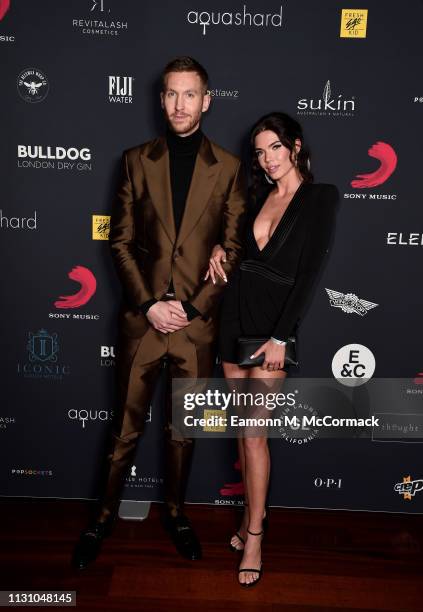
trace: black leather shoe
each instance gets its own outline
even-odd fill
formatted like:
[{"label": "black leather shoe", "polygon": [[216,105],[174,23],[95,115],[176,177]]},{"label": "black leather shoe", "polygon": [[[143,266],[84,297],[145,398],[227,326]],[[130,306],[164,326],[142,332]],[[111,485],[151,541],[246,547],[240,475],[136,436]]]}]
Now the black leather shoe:
[{"label": "black leather shoe", "polygon": [[104,537],[110,535],[110,525],[107,523],[101,523],[97,522],[91,527],[85,530],[81,533],[80,538],[74,550],[72,561],[72,566],[77,569],[81,570],[85,569],[88,565],[96,559],[100,551]]},{"label": "black leather shoe", "polygon": [[178,515],[177,517],[173,517],[166,513],[164,520],[165,526],[171,537],[179,554],[185,558],[191,560],[200,560],[202,557],[202,552],[201,545],[192,527],[188,518],[184,515]]}]

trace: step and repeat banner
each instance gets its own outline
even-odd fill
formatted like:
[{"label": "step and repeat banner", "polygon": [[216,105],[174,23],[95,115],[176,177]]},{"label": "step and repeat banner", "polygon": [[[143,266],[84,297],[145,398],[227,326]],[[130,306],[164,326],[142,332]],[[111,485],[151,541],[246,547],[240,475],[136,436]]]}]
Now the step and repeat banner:
[{"label": "step and repeat banner", "polygon": [[[0,496],[95,499],[114,407],[116,317],[121,295],[108,247],[109,220],[122,151],[164,133],[159,97],[161,69],[177,55],[192,55],[209,70],[212,102],[202,130],[213,140],[247,160],[249,128],[263,113],[284,111],[300,120],[312,152],[312,167],[316,181],[337,184],[341,197],[333,246],[301,328],[299,377],[398,378],[408,381],[402,392],[413,404],[409,426],[423,429],[421,404],[416,402],[423,394],[421,323],[422,288],[418,273],[423,251],[422,201],[418,181],[421,171],[420,135],[423,112],[421,30],[423,3],[368,0],[357,5],[333,0],[190,1],[92,0],[0,0],[1,107],[1,188],[0,223],[2,276],[1,321]],[[281,431],[280,439],[271,439],[272,469],[270,504],[289,507],[357,509],[423,513],[423,470],[420,440],[406,438],[404,418],[388,441],[374,438],[326,439],[316,431]],[[188,494],[189,502],[236,505],[243,497],[235,440],[197,440]],[[160,500],[162,495],[163,380],[150,407],[146,431],[127,480],[125,499]]]}]

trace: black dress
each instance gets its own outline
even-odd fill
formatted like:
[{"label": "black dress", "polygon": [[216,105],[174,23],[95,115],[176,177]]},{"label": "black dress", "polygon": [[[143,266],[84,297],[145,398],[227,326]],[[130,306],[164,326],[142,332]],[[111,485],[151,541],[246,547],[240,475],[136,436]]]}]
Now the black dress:
[{"label": "black dress", "polygon": [[312,286],[328,248],[334,224],[336,205],[339,198],[338,190],[334,185],[324,184],[302,183],[295,193],[269,241],[261,251],[258,247],[253,232],[253,224],[269,193],[269,188],[258,197],[255,205],[251,204],[246,229],[244,254],[239,268],[232,276],[224,293],[220,321],[219,344],[222,361],[237,363],[237,339],[241,336],[272,336],[284,341],[295,332],[300,318],[310,296]]}]

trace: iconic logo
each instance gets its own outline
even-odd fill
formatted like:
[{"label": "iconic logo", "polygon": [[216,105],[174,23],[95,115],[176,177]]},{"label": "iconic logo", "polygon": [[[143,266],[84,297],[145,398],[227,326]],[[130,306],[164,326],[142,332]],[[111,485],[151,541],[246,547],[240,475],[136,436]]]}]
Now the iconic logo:
[{"label": "iconic logo", "polygon": [[2,20],[8,11],[10,7],[10,0],[0,0],[0,21]]},{"label": "iconic logo", "polygon": [[49,84],[46,75],[38,69],[32,68],[23,71],[19,76],[17,82],[17,86],[18,92],[22,99],[27,102],[34,103],[40,102],[44,100],[48,94],[49,90]]},{"label": "iconic logo", "polygon": [[206,27],[214,25],[235,26],[278,27],[282,27],[282,12],[283,8],[281,4],[279,13],[272,14],[268,13],[251,13],[247,11],[246,5],[243,5],[243,12],[231,13],[233,12],[224,12],[190,11],[187,14],[187,21],[191,24],[199,24],[203,29],[203,35],[206,35]]},{"label": "iconic logo", "polygon": [[402,494],[404,499],[405,500],[411,501],[415,494],[423,489],[423,479],[412,480],[410,475],[406,477],[403,477],[403,482],[394,484],[394,491],[398,492],[401,496]]},{"label": "iconic logo", "polygon": [[376,171],[366,174],[358,174],[355,180],[351,181],[351,186],[355,188],[369,188],[378,186],[386,182],[393,173],[397,165],[397,156],[391,145],[383,142],[377,142],[368,149],[368,155],[380,161],[380,166]]},{"label": "iconic logo", "polygon": [[366,38],[368,11],[367,9],[342,9],[341,20],[340,37],[353,38]]},{"label": "iconic logo", "polygon": [[110,226],[110,216],[104,215],[92,215],[92,240],[108,240],[109,236]]},{"label": "iconic logo", "polygon": [[92,272],[88,268],[81,266],[76,266],[68,273],[68,277],[81,285],[81,289],[75,294],[67,296],[59,296],[61,300],[57,300],[54,304],[56,308],[63,309],[78,308],[86,304],[95,293],[97,284],[96,279]]},{"label": "iconic logo", "polygon": [[132,103],[133,89],[133,85],[134,77],[126,76],[109,76],[108,79],[109,84],[108,88],[109,102],[118,103]]},{"label": "iconic logo", "polygon": [[326,288],[326,291],[329,297],[331,306],[342,309],[342,311],[349,314],[351,313],[355,313],[361,316],[366,315],[368,311],[378,306],[378,304],[358,298],[356,294],[351,293],[345,294]]},{"label": "iconic logo", "polygon": [[297,101],[297,114],[302,115],[335,116],[352,116],[355,109],[355,99],[344,100],[342,94],[338,94],[337,98],[332,97],[332,91],[330,81],[328,80],[325,85],[323,90],[322,97],[316,100],[303,98]]},{"label": "iconic logo", "polygon": [[375,359],[373,353],[366,347],[360,344],[349,344],[339,349],[332,359],[332,372],[337,381],[349,387],[358,386],[366,383],[372,377],[375,370]]},{"label": "iconic logo", "polygon": [[35,379],[54,380],[60,381],[70,374],[70,369],[68,365],[58,362],[59,345],[57,333],[50,334],[44,329],[40,329],[37,333],[29,332],[26,347],[28,354],[28,360],[24,363],[17,363],[17,372],[27,378]]},{"label": "iconic logo", "polygon": [[32,362],[36,361],[39,362],[44,362],[49,361],[56,364],[58,357],[57,357],[59,349],[57,338],[57,333],[52,334],[50,335],[44,328],[35,333],[29,332],[29,340],[27,345],[27,349],[29,353],[29,361]]}]

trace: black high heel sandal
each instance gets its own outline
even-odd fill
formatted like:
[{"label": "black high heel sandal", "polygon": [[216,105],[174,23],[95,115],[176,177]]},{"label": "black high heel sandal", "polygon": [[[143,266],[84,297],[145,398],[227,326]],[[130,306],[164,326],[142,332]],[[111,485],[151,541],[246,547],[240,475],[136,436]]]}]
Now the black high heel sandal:
[{"label": "black high heel sandal", "polygon": [[[241,587],[246,588],[250,588],[256,585],[261,580],[263,573],[263,564],[261,561],[260,568],[245,568],[239,569],[238,574],[245,572],[250,572],[257,573],[258,577],[253,581],[249,583],[242,583],[238,581]],[[255,536],[264,536],[264,530],[256,533],[252,532],[248,529],[247,530],[248,534]]]},{"label": "black high heel sandal", "polygon": [[[245,546],[245,541],[244,539],[240,534],[238,530],[232,537],[237,537],[243,545],[242,548],[238,548],[235,546],[230,542],[229,545],[231,551],[236,552],[241,552],[243,551]],[[266,513],[262,521],[262,528],[263,532],[266,532],[268,528],[268,518],[269,510],[266,506],[265,511]],[[244,504],[244,506],[248,507],[248,504]]]}]

